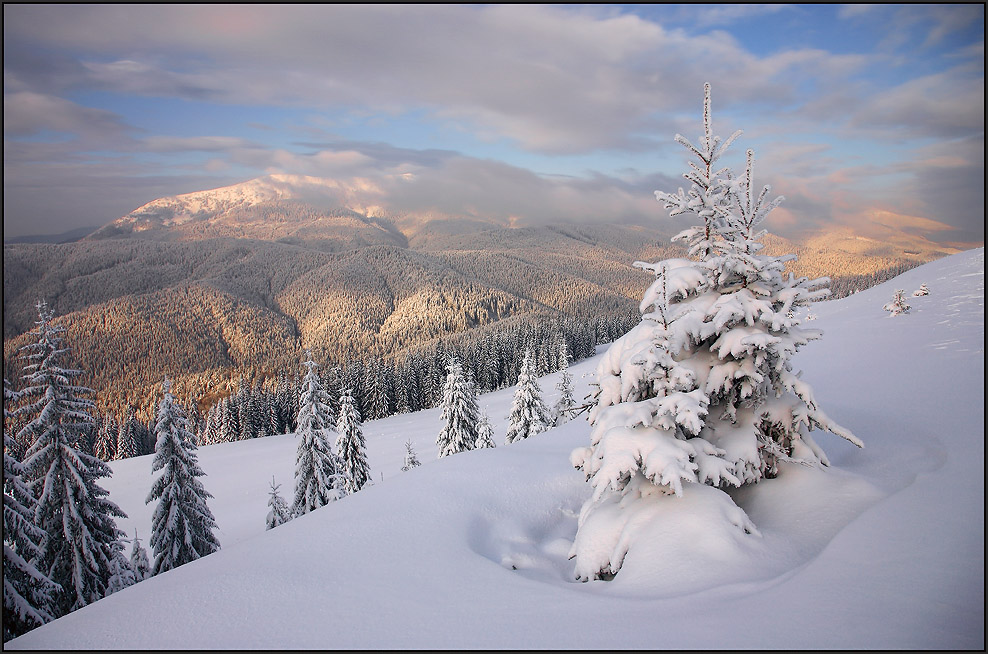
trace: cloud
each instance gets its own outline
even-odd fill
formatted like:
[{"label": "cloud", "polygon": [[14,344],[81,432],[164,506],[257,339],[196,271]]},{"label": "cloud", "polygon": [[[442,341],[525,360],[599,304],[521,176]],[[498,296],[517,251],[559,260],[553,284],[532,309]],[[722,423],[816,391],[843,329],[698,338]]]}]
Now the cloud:
[{"label": "cloud", "polygon": [[[83,65],[75,84],[112,91],[240,104],[357,109],[392,112],[422,111],[437,121],[462,125],[491,139],[509,139],[524,148],[549,154],[638,147],[662,126],[655,113],[693,107],[701,82],[709,80],[736,102],[793,101],[790,79],[809,72],[856,65],[860,58],[832,57],[821,51],[777,54],[766,58],[754,57],[724,32],[693,36],[632,15],[534,5],[465,6],[461,5],[296,5],[289,10],[271,5],[215,5],[61,6],[9,8],[7,29],[21,40],[31,39],[51,47],[78,48]],[[15,59],[8,68],[18,80],[32,79]],[[776,10],[746,7],[744,12]],[[126,59],[111,56],[126,51]]]},{"label": "cloud", "polygon": [[47,131],[59,132],[74,137],[80,136],[88,139],[119,140],[124,137],[129,130],[118,115],[108,111],[86,107],[58,97],[29,91],[19,91],[4,95],[4,128],[5,136],[31,136]]},{"label": "cloud", "polygon": [[[910,134],[930,137],[954,138],[984,129],[984,90],[983,70],[980,78],[972,77],[969,70],[965,67],[913,79],[886,91],[875,94],[860,105],[851,118],[851,125],[890,131],[903,126]],[[894,136],[902,139],[902,132],[898,131]]]},{"label": "cloud", "polygon": [[256,146],[246,139],[236,137],[216,136],[184,137],[166,136],[150,136],[140,140],[144,150],[154,152],[223,152]]},{"label": "cloud", "polygon": [[[742,127],[759,152],[758,172],[788,199],[775,222],[784,231],[836,221],[865,206],[938,220],[976,234],[983,214],[983,41],[957,40],[984,11],[981,6],[847,6],[837,12],[843,27],[872,26],[876,41],[893,34],[883,53],[864,43],[842,54],[806,45],[756,56],[727,30],[737,21],[789,10],[788,6],[685,7],[689,32],[607,6],[495,5],[26,5],[5,5],[5,190],[20,213],[106,222],[157,196],[205,188],[187,173],[195,165],[219,185],[274,171],[362,181],[392,203],[464,214],[484,212],[531,221],[611,219],[641,221],[664,219],[651,191],[681,185],[679,178],[595,172],[593,154],[630,159],[626,168],[648,168],[644,154],[655,157],[657,169],[671,171],[672,134],[698,135],[702,82],[713,83],[715,128],[723,135]],[[191,134],[173,126],[147,129],[153,121],[78,104],[95,90],[125,106],[136,96],[175,98],[222,106],[291,109],[243,114],[249,137],[234,122]],[[463,135],[451,147],[402,147],[366,139],[374,115],[388,116],[387,125],[411,116],[424,130],[402,143],[423,143],[435,133]],[[589,172],[573,177],[539,175],[518,166],[482,158],[489,152],[515,154],[518,148],[534,154],[513,161],[536,161],[540,170],[573,172],[584,161]],[[933,139],[963,145],[963,153],[916,146]],[[78,202],[79,193],[96,204],[84,209]],[[28,196],[47,209],[29,208]],[[492,146],[470,150],[476,140]],[[177,169],[174,185],[164,178]],[[382,142],[396,132],[382,130]],[[304,114],[309,130],[298,128]]]},{"label": "cloud", "polygon": [[695,20],[702,25],[722,25],[749,18],[768,15],[791,9],[793,5],[781,4],[730,4],[726,5],[701,6],[695,9]]}]

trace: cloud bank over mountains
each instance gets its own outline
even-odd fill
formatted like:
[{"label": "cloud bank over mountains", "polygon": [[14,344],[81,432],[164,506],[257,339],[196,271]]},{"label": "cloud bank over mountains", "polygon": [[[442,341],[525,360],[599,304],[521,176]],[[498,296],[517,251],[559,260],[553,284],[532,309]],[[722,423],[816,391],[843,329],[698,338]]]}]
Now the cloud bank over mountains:
[{"label": "cloud bank over mountains", "polygon": [[467,214],[484,211],[533,223],[567,220],[663,221],[651,191],[676,188],[685,158],[672,137],[698,135],[703,81],[713,84],[715,130],[725,136],[744,127],[732,164],[751,146],[758,156],[756,178],[788,198],[773,230],[783,232],[838,223],[855,226],[877,210],[924,218],[955,228],[928,232],[932,238],[950,241],[983,241],[984,96],[983,6],[817,7],[559,6],[347,5],[9,5],[4,8],[5,233],[61,229],[110,221],[157,197],[214,188],[273,173],[327,177],[377,188],[391,205]]}]

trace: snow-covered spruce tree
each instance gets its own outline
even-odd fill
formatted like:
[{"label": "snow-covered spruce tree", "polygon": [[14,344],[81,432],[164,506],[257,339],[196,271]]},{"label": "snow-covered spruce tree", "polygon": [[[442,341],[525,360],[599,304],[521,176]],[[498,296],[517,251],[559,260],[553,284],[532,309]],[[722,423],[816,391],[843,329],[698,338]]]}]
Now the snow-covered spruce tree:
[{"label": "snow-covered spruce tree", "polygon": [[107,415],[105,419],[98,426],[96,438],[94,445],[94,456],[104,461],[109,461],[115,459],[117,434],[118,436],[119,427],[111,415]]},{"label": "snow-covered spruce tree", "polygon": [[161,470],[161,474],[155,479],[146,500],[146,504],[157,501],[152,517],[152,529],[150,544],[154,559],[151,574],[156,575],[208,555],[220,549],[220,544],[215,535],[216,523],[206,501],[213,496],[203,487],[200,480],[205,474],[198,465],[196,452],[197,448],[188,429],[184,410],[175,402],[170,390],[170,382],[166,377],[163,383],[164,396],[159,405],[155,433],[157,438],[151,473]]},{"label": "snow-covered spruce tree", "polygon": [[506,436],[506,444],[522,440],[548,429],[552,422],[547,408],[542,398],[542,393],[535,376],[533,358],[530,350],[526,350],[518,378],[517,386],[513,399]]},{"label": "snow-covered spruce tree", "polygon": [[104,597],[111,574],[111,562],[119,548],[122,535],[114,519],[127,517],[116,504],[107,499],[108,492],[97,484],[98,479],[111,476],[112,472],[104,462],[81,451],[78,446],[80,435],[91,425],[93,402],[81,395],[92,393],[90,389],[72,384],[71,380],[83,372],[61,367],[60,361],[70,350],[61,346],[64,328],[53,323],[53,314],[44,301],[38,303],[39,320],[31,334],[37,339],[22,348],[26,362],[24,376],[28,384],[21,392],[29,401],[18,411],[32,417],[19,434],[23,442],[31,442],[23,463],[24,479],[36,500],[33,523],[43,532],[38,554],[31,559],[37,568],[60,587],[48,611],[56,618]]},{"label": "snow-covered spruce tree", "polygon": [[111,594],[136,583],[137,579],[129,560],[123,552],[123,547],[121,543],[120,546],[112,557],[110,566],[111,572],[110,578],[107,584],[106,596]]},{"label": "snow-covered spruce tree", "polygon": [[903,288],[895,291],[893,300],[883,306],[883,309],[890,312],[891,316],[896,316],[910,311],[911,307],[905,300]]},{"label": "snow-covered spruce tree", "polygon": [[135,406],[131,405],[128,408],[128,413],[127,417],[119,426],[118,434],[115,451],[115,455],[117,459],[123,459],[133,457],[137,455],[137,422]]},{"label": "snow-covered spruce tree", "polygon": [[403,467],[400,469],[404,472],[421,465],[416,453],[413,448],[411,441],[410,440],[405,442],[406,452]]},{"label": "snow-covered spruce tree", "polygon": [[473,449],[477,440],[477,425],[479,414],[477,400],[473,386],[465,377],[462,366],[458,360],[452,358],[447,367],[447,375],[443,393],[441,418],[445,424],[437,437],[438,458]]},{"label": "snow-covered spruce tree", "polygon": [[478,434],[475,446],[475,449],[492,448],[496,447],[494,439],[494,430],[489,417],[485,410],[482,414],[477,428]]},{"label": "snow-covered spruce tree", "polygon": [[345,494],[353,494],[365,486],[370,480],[370,472],[366,454],[366,443],[362,432],[359,412],[356,407],[354,399],[348,390],[340,396],[337,430],[338,434],[336,445],[337,453],[340,460],[340,471],[342,478],[341,492]]},{"label": "snow-covered spruce tree", "polygon": [[273,476],[269,496],[268,505],[270,508],[266,518],[266,531],[274,528],[292,519],[292,514],[291,509],[286,501],[279,493],[280,484],[276,484]]},{"label": "snow-covered spruce tree", "polygon": [[19,394],[10,389],[8,380],[3,378],[4,403],[3,504],[3,584],[4,588],[3,637],[4,642],[29,631],[53,619],[48,609],[58,588],[51,580],[40,572],[30,560],[40,554],[38,544],[45,534],[33,523],[35,499],[22,480],[23,471],[21,463],[15,458],[16,446],[7,429],[11,416],[7,404],[17,400]]},{"label": "snow-covered spruce tree", "polygon": [[922,283],[919,289],[916,290],[911,294],[915,297],[917,297],[929,295],[930,291],[926,283]]},{"label": "snow-covered spruce tree", "polygon": [[295,476],[295,490],[292,511],[295,516],[310,512],[339,498],[342,481],[338,457],[332,451],[327,433],[332,427],[328,395],[323,388],[316,372],[317,365],[310,357],[304,364],[308,368],[300,389],[299,410],[297,420],[297,433],[300,438],[297,450]]},{"label": "snow-covered spruce tree", "polygon": [[738,178],[714,166],[739,131],[724,143],[711,132],[709,85],[705,86],[704,133],[697,147],[678,134],[676,138],[698,160],[684,176],[691,184],[688,193],[655,193],[671,215],[691,214],[702,222],[673,238],[687,241],[691,259],[670,259],[655,264],[635,263],[657,275],[641,303],[642,322],[612,344],[598,366],[596,403],[588,418],[592,426],[590,446],[573,451],[570,461],[585,474],[593,489],[580,514],[578,531],[571,551],[577,579],[609,578],[618,572],[639,538],[648,538],[649,526],[661,520],[663,505],[683,495],[706,496],[713,528],[756,532],[755,526],[722,489],[777,476],[780,460],[827,465],[827,458],[809,435],[811,429],[825,429],[861,447],[857,437],[830,420],[819,408],[809,387],[792,368],[790,360],[800,346],[821,336],[820,331],[800,329],[794,310],[826,295],[828,278],[810,280],[783,274],[784,264],[794,256],[772,257],[759,254],[761,233],[754,228],[783,198],[767,201],[769,186],[753,198],[751,182],[753,155],[749,150],[745,170]]},{"label": "snow-covered spruce tree", "polygon": [[132,542],[132,548],[130,556],[130,563],[135,575],[135,582],[143,581],[151,576],[151,567],[149,557],[138,536],[137,530],[135,528],[135,536]]},{"label": "snow-covered spruce tree", "polygon": [[573,375],[568,371],[569,355],[565,340],[561,340],[560,347],[559,369],[562,373],[559,380],[556,385],[556,389],[561,393],[552,410],[552,415],[553,425],[559,425],[568,421],[573,417],[568,413],[576,404],[573,394]]}]

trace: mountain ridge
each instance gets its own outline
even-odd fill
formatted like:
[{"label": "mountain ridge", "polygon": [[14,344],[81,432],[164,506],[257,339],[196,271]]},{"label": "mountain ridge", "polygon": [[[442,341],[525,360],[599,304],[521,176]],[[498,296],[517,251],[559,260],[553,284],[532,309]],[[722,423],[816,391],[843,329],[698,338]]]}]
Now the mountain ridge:
[{"label": "mountain ridge", "polygon": [[[187,375],[200,386],[219,375],[246,374],[263,366],[282,368],[296,365],[299,350],[309,349],[327,361],[390,354],[505,320],[554,315],[584,319],[633,313],[650,278],[632,263],[685,255],[681,247],[668,240],[679,228],[668,220],[651,227],[602,223],[511,226],[494,219],[433,213],[404,213],[379,207],[362,214],[356,201],[371,201],[374,192],[319,178],[274,175],[240,184],[153,200],[74,243],[4,245],[4,371],[12,380],[20,375],[17,351],[36,319],[35,302],[44,298],[69,328],[69,344],[93,377],[93,388],[116,405],[149,396],[163,372],[175,381],[179,393]],[[764,240],[768,254],[796,253],[795,274],[834,277],[834,290],[844,294],[950,252],[910,241],[907,251],[893,242],[862,239],[847,230],[797,243],[771,234]],[[106,342],[93,346],[94,333]]]}]

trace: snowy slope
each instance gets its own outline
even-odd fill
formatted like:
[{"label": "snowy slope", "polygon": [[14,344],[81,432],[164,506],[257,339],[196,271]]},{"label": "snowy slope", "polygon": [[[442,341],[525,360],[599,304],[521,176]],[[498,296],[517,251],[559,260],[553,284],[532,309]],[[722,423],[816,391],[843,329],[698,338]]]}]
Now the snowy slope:
[{"label": "snowy slope", "polygon": [[[734,494],[762,535],[732,540],[697,523],[686,498],[668,516],[668,530],[635,555],[613,582],[575,583],[567,553],[588,487],[568,462],[569,451],[588,442],[589,427],[582,419],[517,444],[435,459],[435,436],[440,429],[438,409],[365,424],[374,487],[265,533],[267,486],[273,474],[289,497],[296,441],[291,435],[206,447],[199,451],[223,549],[214,555],[140,583],[5,644],[5,648],[86,649],[123,648],[568,648],[589,649],[750,648],[984,648],[984,248],[938,260],[849,298],[813,307],[825,336],[794,357],[827,413],[866,442],[864,451],[828,434],[816,435],[834,465],[825,471],[787,464],[780,477]],[[129,517],[121,528],[149,535],[151,508],[142,504],[150,484],[150,456],[113,463],[114,475],[105,485]],[[881,308],[898,287],[910,292],[927,282],[931,296],[911,298],[912,312],[892,318]],[[481,397],[502,441],[513,388]],[[402,474],[403,442],[410,437],[424,466]],[[595,361],[572,366],[582,398]],[[556,374],[540,380],[544,394],[554,400]]]}]

